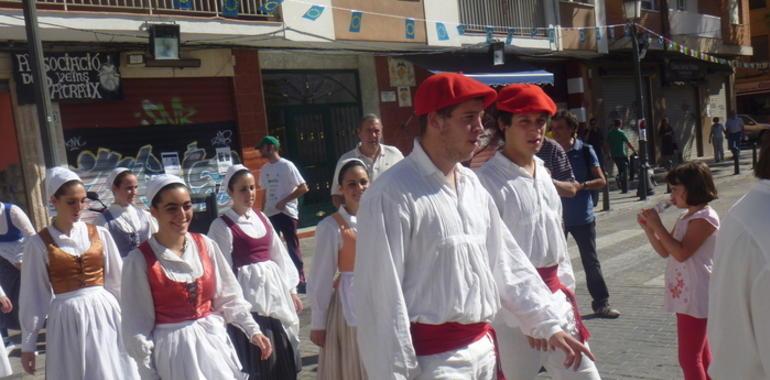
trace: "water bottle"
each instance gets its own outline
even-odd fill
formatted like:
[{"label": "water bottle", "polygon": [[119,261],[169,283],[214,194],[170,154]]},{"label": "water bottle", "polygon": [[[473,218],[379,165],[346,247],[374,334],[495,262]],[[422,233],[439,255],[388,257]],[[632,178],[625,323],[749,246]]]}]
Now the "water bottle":
[{"label": "water bottle", "polygon": [[673,205],[673,204],[670,199],[665,199],[667,200],[662,200],[657,203],[654,207],[654,208],[658,214],[662,214],[666,211],[671,209]]}]

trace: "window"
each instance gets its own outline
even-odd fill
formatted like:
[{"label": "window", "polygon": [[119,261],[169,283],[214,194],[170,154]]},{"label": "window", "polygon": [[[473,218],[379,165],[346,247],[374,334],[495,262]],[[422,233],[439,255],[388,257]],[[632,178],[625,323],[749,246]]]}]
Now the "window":
[{"label": "window", "polygon": [[658,9],[657,0],[643,0],[641,1],[642,9],[645,10],[656,10]]},{"label": "window", "polygon": [[687,9],[687,1],[685,0],[676,0],[676,9],[680,11],[686,11]]},{"label": "window", "polygon": [[770,41],[767,34],[762,36],[756,36],[751,38],[751,43],[753,50],[753,54],[751,58],[751,62],[763,62],[768,61],[768,53],[770,46]]},{"label": "window", "polygon": [[757,9],[761,9],[766,7],[766,0],[750,0],[749,3],[749,8],[752,10]]}]

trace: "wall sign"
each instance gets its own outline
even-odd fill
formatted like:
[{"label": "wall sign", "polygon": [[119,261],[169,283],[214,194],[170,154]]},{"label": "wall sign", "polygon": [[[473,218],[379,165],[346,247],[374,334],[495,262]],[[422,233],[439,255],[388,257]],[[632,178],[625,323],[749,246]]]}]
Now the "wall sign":
[{"label": "wall sign", "polygon": [[[119,53],[90,52],[46,53],[43,64],[44,70],[47,74],[47,85],[51,101],[72,100],[103,100],[120,99],[122,95],[121,80],[119,70]],[[13,62],[14,66],[13,72],[16,83],[16,88],[19,104],[25,104],[35,103],[34,95],[32,69],[32,63],[28,53],[14,54]]]}]

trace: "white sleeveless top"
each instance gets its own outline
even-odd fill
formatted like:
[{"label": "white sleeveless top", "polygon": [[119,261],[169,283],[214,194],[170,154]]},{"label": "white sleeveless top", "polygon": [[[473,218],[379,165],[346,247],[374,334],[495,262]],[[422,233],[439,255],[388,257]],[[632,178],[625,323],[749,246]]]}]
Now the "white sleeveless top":
[{"label": "white sleeveless top", "polygon": [[715,227],[716,229],[703,243],[693,255],[684,262],[679,262],[671,256],[668,257],[665,278],[665,293],[664,304],[665,310],[669,312],[686,314],[698,318],[707,318],[708,312],[709,282],[712,270],[717,232],[719,228],[719,218],[716,212],[711,207],[707,206],[689,216],[681,216],[674,228],[673,237],[681,242],[686,234],[689,222],[696,219],[703,219]]}]

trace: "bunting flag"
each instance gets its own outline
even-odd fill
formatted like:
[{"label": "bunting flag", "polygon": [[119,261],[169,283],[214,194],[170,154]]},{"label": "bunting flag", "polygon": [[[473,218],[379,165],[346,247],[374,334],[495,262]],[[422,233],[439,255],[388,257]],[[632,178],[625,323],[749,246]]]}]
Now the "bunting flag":
[{"label": "bunting flag", "polygon": [[610,26],[609,28],[608,26],[608,35],[610,40],[614,40],[615,38],[615,30],[614,26]]},{"label": "bunting flag", "polygon": [[548,35],[549,41],[551,44],[555,44],[555,28],[553,27],[549,27],[548,31]]},{"label": "bunting flag", "polygon": [[275,12],[278,7],[282,4],[284,0],[266,0],[263,4],[259,9],[261,14],[271,15]]},{"label": "bunting flag", "polygon": [[601,41],[602,37],[602,31],[600,27],[596,27],[595,30],[596,39],[597,41]]},{"label": "bunting flag", "polygon": [[631,28],[628,24],[624,26],[624,33],[625,37],[630,37],[631,35]]},{"label": "bunting flag", "polygon": [[509,28],[507,32],[506,43],[506,45],[511,45],[513,40],[514,32],[515,34],[515,29],[513,28]]},{"label": "bunting flag", "polygon": [[192,0],[175,0],[173,1],[174,7],[175,9],[182,10],[191,10],[192,8]]},{"label": "bunting flag", "polygon": [[411,40],[415,39],[415,19],[413,18],[406,18],[405,21],[405,38]]},{"label": "bunting flag", "polygon": [[488,43],[492,43],[493,41],[494,28],[492,27],[487,26],[485,29],[486,35],[486,42]]},{"label": "bunting flag", "polygon": [[349,29],[349,32],[354,33],[359,33],[361,29],[362,20],[363,14],[361,11],[352,10],[351,13],[351,17]]},{"label": "bunting flag", "polygon": [[222,15],[226,17],[238,17],[240,6],[239,0],[222,0]]},{"label": "bunting flag", "polygon": [[318,19],[321,16],[325,9],[325,6],[321,5],[313,5],[306,11],[302,17],[309,20],[314,21]]},{"label": "bunting flag", "polygon": [[460,25],[457,25],[457,31],[459,35],[464,35],[465,33],[466,26],[462,24],[458,24]]},{"label": "bunting flag", "polygon": [[535,28],[533,27],[530,32],[530,37],[534,38],[537,34],[537,28]]},{"label": "bunting flag", "polygon": [[579,41],[580,43],[584,43],[586,40],[586,30],[584,29],[580,29],[579,32]]},{"label": "bunting flag", "polygon": [[437,22],[436,25],[436,29],[437,37],[439,41],[445,41],[449,40],[449,37],[447,29],[445,24],[441,22]]}]

